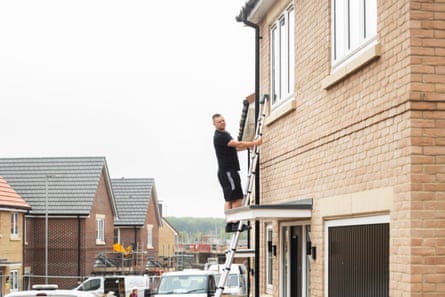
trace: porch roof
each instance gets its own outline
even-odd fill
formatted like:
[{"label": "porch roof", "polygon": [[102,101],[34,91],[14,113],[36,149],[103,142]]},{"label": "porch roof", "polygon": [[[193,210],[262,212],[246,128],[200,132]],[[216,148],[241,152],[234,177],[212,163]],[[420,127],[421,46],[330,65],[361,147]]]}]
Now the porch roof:
[{"label": "porch roof", "polygon": [[251,205],[241,207],[228,210],[225,211],[227,221],[247,220],[270,219],[295,219],[310,218],[312,214],[312,199],[300,199],[302,200],[289,201],[282,203],[271,204]]}]

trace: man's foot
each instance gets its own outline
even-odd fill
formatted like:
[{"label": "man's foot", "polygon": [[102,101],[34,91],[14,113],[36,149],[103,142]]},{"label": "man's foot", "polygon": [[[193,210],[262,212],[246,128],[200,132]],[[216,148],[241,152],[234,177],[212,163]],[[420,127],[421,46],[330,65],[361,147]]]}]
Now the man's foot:
[{"label": "man's foot", "polygon": [[[225,231],[227,233],[233,233],[238,231],[239,224],[239,220],[238,222],[229,222],[226,224]],[[243,224],[240,231],[241,232],[245,231],[250,230],[250,226],[246,225],[248,224]]]},{"label": "man's foot", "polygon": [[[231,222],[229,222],[226,224],[225,231],[227,233],[235,232],[237,230],[233,231],[232,231],[233,229],[233,223]],[[235,228],[236,230],[236,227]]]}]

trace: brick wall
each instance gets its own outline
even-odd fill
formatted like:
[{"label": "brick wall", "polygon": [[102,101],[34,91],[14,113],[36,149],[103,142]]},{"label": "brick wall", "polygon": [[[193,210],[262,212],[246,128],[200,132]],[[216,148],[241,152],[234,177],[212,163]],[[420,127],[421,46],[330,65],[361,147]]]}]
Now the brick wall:
[{"label": "brick wall", "polygon": [[[313,198],[312,241],[317,247],[317,260],[312,263],[311,287],[312,296],[324,296],[324,221],[326,217],[320,210],[320,203],[324,198],[385,188],[393,189],[393,203],[386,210],[390,215],[391,253],[390,296],[440,296],[444,292],[445,268],[445,201],[445,128],[445,75],[445,3],[426,1],[378,1],[378,40],[381,46],[381,56],[326,89],[321,87],[321,81],[330,74],[330,1],[294,1],[296,17],[295,92],[296,109],[265,127],[261,157],[261,191],[262,203],[273,203],[302,198]],[[269,51],[269,25],[289,2],[278,1],[261,24],[261,94],[269,92]],[[261,273],[261,293],[265,292],[265,274]],[[276,277],[273,286],[280,285]],[[274,269],[278,274],[278,262]],[[272,295],[279,296],[276,289]],[[364,211],[358,215],[370,214]]]},{"label": "brick wall", "polygon": [[[91,273],[96,257],[99,253],[112,251],[114,224],[114,219],[104,178],[105,177],[101,176],[91,212],[89,216],[80,218],[74,217],[53,217],[49,216],[48,225],[48,275],[53,276],[72,276],[72,278],[48,278],[49,283],[53,283],[58,284],[60,288],[67,288],[74,285],[78,276],[87,276]],[[31,267],[31,273],[34,275],[45,276],[45,221],[44,217],[27,217],[27,244],[25,248],[25,265]],[[105,245],[96,245],[96,214],[105,215]],[[40,277],[33,277],[30,284],[44,283],[44,278]]]},{"label": "brick wall", "polygon": [[445,3],[434,2],[413,1],[410,5],[410,58],[411,76],[410,95],[412,112],[411,117],[411,131],[410,210],[411,219],[410,240],[411,247],[409,263],[411,271],[410,287],[413,296],[442,296],[445,289],[445,256],[443,252],[445,248],[445,157],[445,62]]},{"label": "brick wall", "polygon": [[[84,275],[89,275],[92,271],[96,256],[100,253],[107,253],[112,252],[114,241],[114,215],[111,204],[111,199],[109,195],[103,173],[100,178],[98,187],[92,208],[89,216],[85,221],[84,241],[83,243],[85,255],[82,262]],[[96,215],[105,215],[105,244],[96,244]]]}]

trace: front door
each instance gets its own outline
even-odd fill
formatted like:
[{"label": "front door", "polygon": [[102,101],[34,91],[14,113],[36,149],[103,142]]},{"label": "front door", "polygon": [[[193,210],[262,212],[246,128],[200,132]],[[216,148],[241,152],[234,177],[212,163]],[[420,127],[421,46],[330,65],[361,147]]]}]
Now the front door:
[{"label": "front door", "polygon": [[282,252],[281,256],[282,268],[282,297],[302,297],[302,257],[302,226],[282,226]]}]

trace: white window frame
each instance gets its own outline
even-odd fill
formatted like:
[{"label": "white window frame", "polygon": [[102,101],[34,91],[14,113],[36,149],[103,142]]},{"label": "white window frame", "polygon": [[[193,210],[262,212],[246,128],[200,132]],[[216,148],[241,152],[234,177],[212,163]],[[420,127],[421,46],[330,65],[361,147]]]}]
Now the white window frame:
[{"label": "white window frame", "polygon": [[270,84],[272,97],[271,98],[271,107],[274,109],[286,101],[293,97],[294,93],[295,75],[295,17],[294,6],[290,5],[285,9],[271,26],[270,33]]},{"label": "white window frame", "polygon": [[97,214],[96,217],[96,244],[101,245],[105,244],[105,215]]},{"label": "white window frame", "polygon": [[272,244],[273,242],[273,233],[272,224],[270,224],[272,223],[266,224],[266,249],[265,247],[266,255],[266,288],[268,293],[272,293],[273,289],[273,257],[274,259],[273,251],[269,251],[268,244],[269,240]]},{"label": "white window frame", "polygon": [[19,217],[18,213],[14,212],[11,212],[11,222],[10,235],[11,239],[15,239],[19,238]]},{"label": "white window frame", "polygon": [[390,219],[389,215],[378,215],[376,216],[362,217],[333,220],[329,220],[325,222],[324,238],[325,246],[324,245],[325,259],[325,296],[328,297],[328,292],[329,292],[328,288],[329,284],[328,282],[329,276],[329,248],[328,244],[329,240],[329,228],[332,227],[344,226],[363,225],[381,224],[386,223],[390,223]]},{"label": "white window frame", "polygon": [[115,240],[114,240],[115,242],[113,243],[121,243],[121,239],[120,228],[114,228],[114,232],[113,236]]},{"label": "white window frame", "polygon": [[147,224],[147,245],[147,249],[152,249],[153,247],[153,225],[151,224]]},{"label": "white window frame", "polygon": [[11,270],[10,273],[10,290],[11,292],[15,292],[18,291],[18,270]]},{"label": "white window frame", "polygon": [[346,64],[357,55],[377,42],[377,0],[331,0],[331,35],[332,33],[331,43],[332,67],[334,71]]}]

